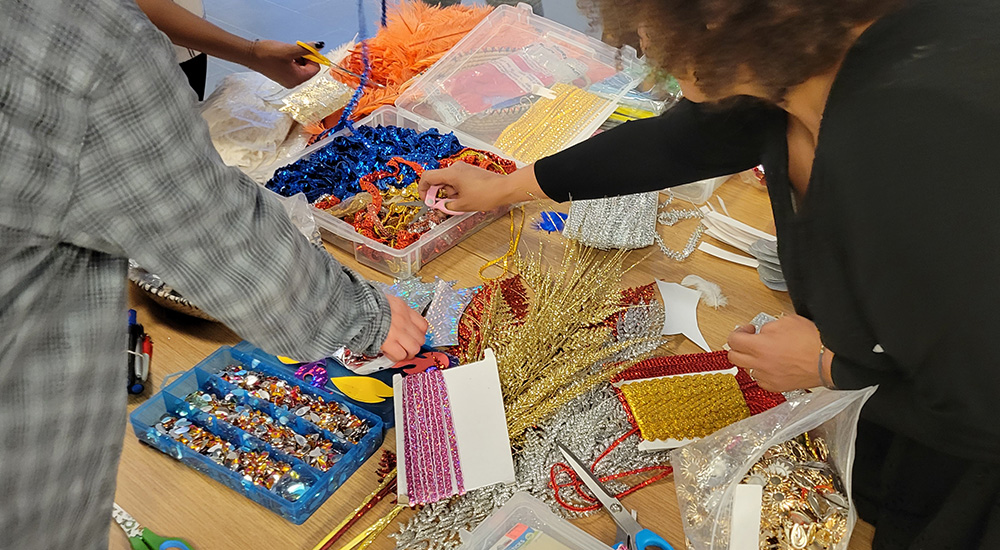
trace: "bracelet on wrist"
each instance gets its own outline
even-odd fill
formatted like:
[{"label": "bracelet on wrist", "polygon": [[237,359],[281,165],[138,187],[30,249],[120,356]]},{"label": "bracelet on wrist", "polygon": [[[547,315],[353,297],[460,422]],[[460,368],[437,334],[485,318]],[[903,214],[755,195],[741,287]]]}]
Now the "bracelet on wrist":
[{"label": "bracelet on wrist", "polygon": [[250,42],[247,48],[247,64],[251,64],[255,59],[255,52],[258,42],[259,44],[260,39],[255,39]]},{"label": "bracelet on wrist", "polygon": [[827,380],[825,373],[823,361],[824,355],[826,351],[825,345],[821,345],[818,358],[818,372],[821,384],[826,388],[832,390],[836,390],[836,388],[832,381],[833,380]]}]

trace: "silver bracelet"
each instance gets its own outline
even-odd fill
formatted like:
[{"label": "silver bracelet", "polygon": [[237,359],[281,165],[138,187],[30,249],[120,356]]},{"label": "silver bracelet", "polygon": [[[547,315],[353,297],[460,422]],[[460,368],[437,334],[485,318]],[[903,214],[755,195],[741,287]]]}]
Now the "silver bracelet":
[{"label": "silver bracelet", "polygon": [[818,360],[818,372],[821,383],[825,388],[832,390],[836,390],[836,388],[832,381],[828,382],[825,376],[823,366],[823,357],[826,350],[825,345],[821,344]]}]

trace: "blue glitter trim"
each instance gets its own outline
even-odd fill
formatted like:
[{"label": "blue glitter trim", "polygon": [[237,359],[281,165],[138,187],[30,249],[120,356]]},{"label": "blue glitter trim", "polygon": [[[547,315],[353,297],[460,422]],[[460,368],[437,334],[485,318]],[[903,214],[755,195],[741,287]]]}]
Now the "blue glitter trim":
[{"label": "blue glitter trim", "polygon": [[[396,156],[419,164],[428,169],[438,169],[441,160],[457,154],[463,147],[452,133],[442,134],[433,128],[421,133],[411,129],[392,126],[359,126],[353,134],[335,137],[327,145],[308,156],[277,170],[265,187],[284,196],[292,196],[300,192],[304,193],[310,203],[326,195],[332,195],[343,200],[361,191],[357,181],[363,176],[386,168],[386,163]],[[417,181],[416,173],[409,166],[401,165],[400,170],[401,179],[383,178],[375,185],[385,191],[390,185],[403,188]]]}]

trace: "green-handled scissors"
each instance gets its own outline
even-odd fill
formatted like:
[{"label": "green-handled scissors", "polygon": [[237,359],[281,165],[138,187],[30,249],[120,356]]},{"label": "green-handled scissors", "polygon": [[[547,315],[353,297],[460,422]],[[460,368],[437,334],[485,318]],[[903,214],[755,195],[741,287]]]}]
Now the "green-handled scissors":
[{"label": "green-handled scissors", "polygon": [[651,547],[661,550],[675,550],[672,546],[662,537],[648,529],[643,529],[632,513],[625,509],[621,502],[607,491],[601,483],[583,464],[578,458],[559,442],[558,447],[564,457],[585,485],[594,495],[600,503],[611,515],[617,526],[617,537],[619,541],[614,548],[623,548],[627,550],[646,550]]},{"label": "green-handled scissors", "polygon": [[118,524],[125,532],[129,539],[132,550],[191,550],[190,545],[181,539],[170,537],[160,537],[148,529],[143,527],[130,515],[114,502],[112,516]]}]

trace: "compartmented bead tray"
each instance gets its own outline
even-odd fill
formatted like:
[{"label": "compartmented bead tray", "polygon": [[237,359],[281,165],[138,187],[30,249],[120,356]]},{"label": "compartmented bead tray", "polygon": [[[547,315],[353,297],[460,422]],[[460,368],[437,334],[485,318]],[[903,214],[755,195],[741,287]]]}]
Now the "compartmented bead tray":
[{"label": "compartmented bead tray", "polygon": [[219,349],[150,398],[130,415],[130,421],[139,440],[207,475],[296,524],[302,524],[363,463],[376,451],[383,441],[384,425],[378,416],[368,411],[347,405],[334,396],[297,379],[287,367],[272,363],[261,353],[249,353],[227,346]]}]

